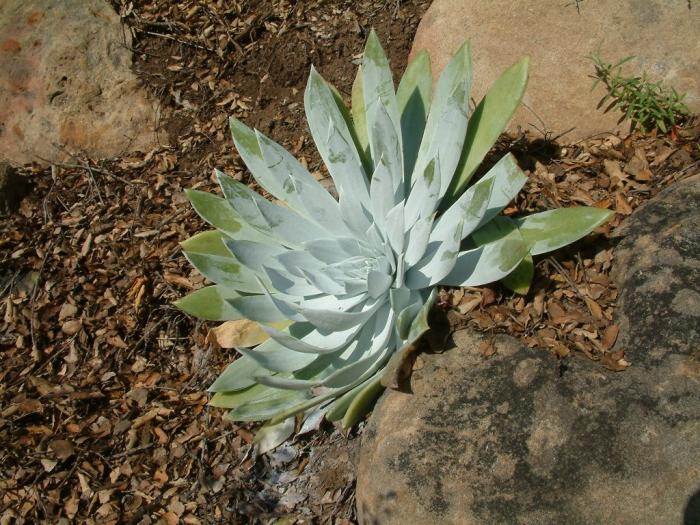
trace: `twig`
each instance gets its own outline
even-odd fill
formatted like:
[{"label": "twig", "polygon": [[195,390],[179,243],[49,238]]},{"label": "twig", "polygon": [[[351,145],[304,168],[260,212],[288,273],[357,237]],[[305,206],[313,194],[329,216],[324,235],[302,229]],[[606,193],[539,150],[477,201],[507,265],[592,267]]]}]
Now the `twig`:
[{"label": "twig", "polygon": [[36,342],[34,326],[34,312],[35,300],[38,288],[45,265],[49,255],[58,239],[54,239],[44,254],[44,256],[35,282],[32,291],[30,298],[30,335],[32,347],[32,353],[38,357],[39,355],[39,350]]},{"label": "twig", "polygon": [[20,270],[16,270],[14,274],[6,281],[2,290],[0,290],[0,297],[4,296],[5,292],[6,292],[13,287],[15,283],[20,272]]},{"label": "twig", "polygon": [[181,44],[204,50],[218,55],[214,49],[191,42],[190,42],[176,38],[170,35],[149,31],[145,31],[146,34],[153,36],[155,36],[177,42]]},{"label": "twig", "polygon": [[592,316],[595,317],[594,313],[586,300],[586,298],[579,288],[570,278],[567,272],[560,263],[552,257],[548,257],[548,261],[553,265],[579,297],[585,303],[587,308]]},{"label": "twig", "polygon": [[38,156],[36,157],[42,160],[47,163],[61,168],[70,169],[81,169],[107,176],[119,181],[125,184],[130,185],[137,185],[133,182],[129,181],[110,172],[93,166],[86,165],[80,164],[58,163],[42,157]]},{"label": "twig", "polygon": [[88,173],[91,181],[94,186],[99,200],[102,206],[106,205],[105,204],[103,199],[102,198],[100,190],[94,177],[93,171],[89,164],[89,163],[84,161],[84,166]]}]

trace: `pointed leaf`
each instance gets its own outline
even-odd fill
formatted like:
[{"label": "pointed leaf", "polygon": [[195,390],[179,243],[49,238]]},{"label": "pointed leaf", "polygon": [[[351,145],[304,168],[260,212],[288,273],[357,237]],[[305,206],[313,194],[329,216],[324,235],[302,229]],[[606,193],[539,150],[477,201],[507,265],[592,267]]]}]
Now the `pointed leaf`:
[{"label": "pointed leaf", "polygon": [[437,289],[433,288],[425,300],[425,302],[413,321],[413,322],[409,331],[408,337],[405,341],[405,344],[409,344],[416,341],[429,329],[428,318],[431,309],[437,297]]},{"label": "pointed leaf", "polygon": [[[364,102],[362,74],[362,68],[359,66],[352,88],[351,100],[352,108],[352,116],[357,138],[361,150],[368,159],[369,156],[369,141],[367,129],[366,114]],[[372,173],[371,164],[365,167],[367,173]]]},{"label": "pointed leaf", "polygon": [[262,154],[255,131],[251,129],[234,117],[229,117],[229,126],[236,149],[251,174],[260,185],[273,195],[279,191],[279,184],[268,171],[267,167]]},{"label": "pointed leaf", "polygon": [[557,209],[534,214],[515,220],[523,238],[529,247],[532,255],[536,255],[557,249],[578,240],[609,219],[613,212],[609,210],[592,207],[574,207]]},{"label": "pointed leaf", "polygon": [[243,318],[262,323],[269,323],[282,322],[287,319],[277,308],[267,295],[262,294],[258,295],[250,295],[242,296],[227,300],[231,307]]},{"label": "pointed leaf", "polygon": [[271,238],[250,225],[237,213],[225,199],[212,194],[195,190],[186,190],[187,195],[196,212],[208,223],[227,235],[241,239],[253,240],[258,242],[275,243],[275,241]]},{"label": "pointed leaf", "polygon": [[211,392],[225,392],[241,390],[250,387],[256,383],[254,376],[269,373],[269,372],[251,359],[244,356],[239,358],[229,365],[224,371],[208,389]]},{"label": "pointed leaf", "polygon": [[449,274],[456,263],[461,241],[461,232],[464,224],[462,219],[452,231],[444,229],[442,238],[436,238],[433,242],[429,242],[426,253],[422,259],[407,271],[405,281],[407,286],[412,289],[426,288],[438,283]]},{"label": "pointed leaf", "polygon": [[376,166],[378,162],[382,162],[388,171],[392,184],[392,191],[390,195],[390,205],[396,204],[404,198],[403,158],[400,131],[396,129],[386,109],[383,104],[378,103],[374,111],[368,117],[368,126],[370,126],[370,147],[372,158]]},{"label": "pointed leaf", "polygon": [[228,251],[222,241],[221,232],[214,231],[200,233],[182,243],[184,255],[206,278],[218,284],[241,292],[252,293],[260,292],[260,286],[257,282],[258,278],[253,271],[240,264]]},{"label": "pointed leaf", "polygon": [[[373,29],[369,34],[363,54],[362,69],[362,85],[371,155],[374,163],[383,157],[393,177],[397,176],[394,170],[395,165],[401,168],[403,164],[400,117],[394,89],[392,73],[386,56],[375,31]],[[398,176],[403,183],[403,169]]]},{"label": "pointed leaf", "polygon": [[[367,137],[365,136],[361,138],[355,126],[353,115],[347,108],[339,91],[332,85],[332,84],[327,83],[333,94],[337,106],[347,126],[354,143],[355,148],[357,151],[366,174],[372,173],[372,165],[368,148],[366,143]],[[365,128],[362,133],[367,133]]]},{"label": "pointed leaf", "polygon": [[440,284],[455,286],[479,286],[501,279],[513,271],[517,266],[528,254],[528,248],[514,222],[506,217],[497,217],[489,223],[475,232],[472,237],[476,240],[477,247],[460,253],[452,272],[442,280]]},{"label": "pointed leaf", "polygon": [[528,292],[534,276],[534,263],[531,255],[527,255],[518,265],[513,271],[501,280],[504,286],[513,291],[521,295],[526,295]]},{"label": "pointed leaf", "polygon": [[295,427],[295,417],[290,417],[279,423],[273,425],[267,424],[260,428],[255,434],[254,441],[258,448],[258,454],[264,454],[274,449],[283,443],[294,433]]},{"label": "pointed leaf", "polygon": [[468,123],[469,95],[471,84],[471,56],[469,44],[465,43],[450,60],[441,74],[437,84],[415,166],[414,175],[421,174],[425,166],[434,158],[438,159],[441,177],[440,195],[444,195],[450,183],[453,174],[458,163],[463,146]]},{"label": "pointed leaf", "polygon": [[498,161],[476,185],[484,183],[489,180],[493,180],[493,190],[490,195],[488,207],[478,227],[480,227],[487,223],[496,216],[515,198],[526,182],[527,178],[517,164],[515,157],[510,152]]},{"label": "pointed leaf", "polygon": [[174,303],[179,308],[183,311],[198,318],[211,321],[225,321],[243,318],[240,313],[230,306],[226,299],[234,299],[240,296],[235,290],[217,285],[202,288],[193,292]]},{"label": "pointed leaf", "polygon": [[242,354],[256,363],[266,371],[256,376],[259,380],[260,376],[269,375],[269,372],[292,372],[303,369],[315,360],[318,356],[315,354],[297,352],[288,348],[271,338],[253,349],[249,349],[241,347],[237,349]]},{"label": "pointed leaf", "polygon": [[381,374],[377,374],[362,385],[361,389],[354,395],[347,408],[344,414],[342,425],[344,429],[348,429],[352,427],[362,419],[371,409],[374,405],[374,403],[384,389],[381,383]]},{"label": "pointed leaf", "polygon": [[[336,235],[349,235],[346,225],[340,220],[338,203],[294,157],[281,146],[256,131],[261,152],[271,180],[265,187],[278,199],[286,203],[293,210],[318,224]],[[267,188],[273,185],[274,191]]]},{"label": "pointed leaf", "polygon": [[256,384],[241,390],[221,392],[216,392],[209,402],[209,406],[232,409],[242,404],[250,402],[258,402],[279,396],[281,392],[277,389],[271,388],[264,385]]},{"label": "pointed leaf", "polygon": [[443,200],[442,210],[450,205],[461,195],[479,165],[507,125],[522,99],[527,83],[529,58],[524,58],[504,72],[494,83],[473,113],[468,126],[461,157],[451,184]]},{"label": "pointed leaf", "polygon": [[408,233],[409,237],[405,254],[405,264],[408,269],[419,261],[424,255],[428,245],[428,241],[433,227],[433,217],[429,216],[421,219],[412,227]]},{"label": "pointed leaf", "polygon": [[330,405],[329,409],[326,413],[326,420],[333,422],[338,421],[342,419],[355,396],[364,388],[365,384],[361,384],[351,390],[340,396]]},{"label": "pointed leaf", "polygon": [[369,193],[368,180],[363,167],[360,156],[355,146],[352,135],[342,114],[338,107],[333,94],[331,90],[314,68],[312,68],[305,93],[305,108],[309,126],[318,150],[334,182],[339,193],[349,199],[347,206],[356,212],[362,214],[362,203],[368,202]]},{"label": "pointed leaf", "polygon": [[294,247],[300,246],[303,242],[328,235],[321,227],[288,208],[281,207],[265,199],[247,186],[220,172],[217,172],[218,179],[228,202],[245,221],[253,227],[267,236],[277,240],[281,244]]},{"label": "pointed leaf", "polygon": [[303,391],[283,390],[278,390],[276,395],[261,401],[250,401],[237,406],[226,415],[226,419],[232,421],[261,421],[269,419],[311,398],[311,394]]},{"label": "pointed leaf", "polygon": [[[440,200],[440,193],[443,175],[440,170],[440,162],[436,159],[432,159],[428,164],[421,168],[421,173],[413,173],[413,185],[407,199],[405,209],[405,226],[408,231],[417,221],[433,215],[439,204]],[[416,169],[420,169],[417,165]]]},{"label": "pointed leaf", "polygon": [[460,240],[465,238],[473,232],[482,221],[484,216],[487,211],[494,188],[494,180],[484,178],[466,191],[462,195],[437,221],[431,234],[429,242],[442,238],[461,221],[462,223],[462,230],[460,234]]},{"label": "pointed leaf", "polygon": [[406,188],[410,188],[410,178],[412,174],[425,127],[430,105],[432,90],[432,78],[430,58],[426,50],[422,50],[409,64],[401,80],[396,94],[398,109],[401,116],[401,127],[403,150],[405,181]]},{"label": "pointed leaf", "polygon": [[335,331],[328,333],[322,333],[317,330],[309,323],[302,322],[293,324],[284,330],[280,330],[268,327],[265,328],[266,332],[276,341],[281,345],[292,350],[303,353],[310,353],[319,355],[335,353],[347,346],[356,336],[363,325],[358,325],[343,331]]}]

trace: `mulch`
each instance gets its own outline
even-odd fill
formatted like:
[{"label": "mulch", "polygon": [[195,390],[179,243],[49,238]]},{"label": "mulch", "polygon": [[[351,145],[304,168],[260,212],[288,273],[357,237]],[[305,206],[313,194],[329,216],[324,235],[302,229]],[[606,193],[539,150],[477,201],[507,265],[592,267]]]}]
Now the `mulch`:
[{"label": "mulch", "polygon": [[[354,465],[363,425],[346,435],[326,424],[265,456],[255,457],[252,426],[223,421],[223,411],[207,407],[207,387],[235,355],[206,343],[209,326],[178,311],[171,303],[204,283],[183,257],[178,243],[204,227],[183,196],[187,187],[217,192],[210,170],[215,167],[250,182],[225,130],[230,113],[263,131],[302,158],[312,170],[322,170],[303,118],[302,95],[311,62],[347,96],[366,34],[373,25],[385,44],[396,72],[403,70],[415,28],[428,2],[220,2],[201,0],[185,2],[116,1],[112,3],[134,35],[134,68],[160,107],[172,146],[104,161],[82,157],[49,167],[25,166],[19,170],[34,186],[17,211],[0,224],[0,523],[267,523],[354,523]],[[614,259],[614,229],[637,207],[672,182],[699,172],[699,126],[679,129],[675,138],[660,135],[602,136],[564,147],[525,133],[502,137],[486,164],[511,150],[530,177],[525,189],[505,213],[512,214],[583,204],[615,210],[614,219],[581,242],[536,260],[536,280],[527,296],[513,295],[498,284],[477,288],[440,290],[439,309],[448,313],[452,329],[467,326],[489,334],[510,333],[529,345],[554,353],[563,367],[572,354],[581,354],[621,373],[631,364],[620,350],[613,351],[617,330],[614,316],[617,291],[608,274]],[[478,350],[488,359],[495,349],[487,343]]]}]

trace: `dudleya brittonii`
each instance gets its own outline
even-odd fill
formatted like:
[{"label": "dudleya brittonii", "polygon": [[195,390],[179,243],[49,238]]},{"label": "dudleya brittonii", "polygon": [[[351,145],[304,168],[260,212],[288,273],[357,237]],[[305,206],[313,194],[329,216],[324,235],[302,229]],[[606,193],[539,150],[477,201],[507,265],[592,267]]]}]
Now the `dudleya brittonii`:
[{"label": "dudleya brittonii", "polygon": [[471,64],[469,45],[462,45],[443,71],[433,93],[429,57],[423,52],[411,62],[395,93],[390,66],[374,32],[370,33],[352,96],[352,114],[348,111],[338,93],[312,68],[305,95],[306,116],[316,145],[340,196],[337,202],[293,156],[276,143],[231,117],[230,125],[237,150],[258,184],[283,204],[271,203],[247,186],[219,172],[218,177],[224,198],[192,190],[188,194],[195,209],[215,230],[198,234],[182,244],[188,260],[214,284],[182,299],[178,304],[184,311],[208,320],[248,319],[259,323],[271,338],[254,348],[238,348],[242,356],[233,362],[211,387],[213,405],[231,409],[229,419],[242,421],[271,420],[264,429],[277,443],[294,430],[294,415],[321,409],[329,420],[342,420],[346,427],[355,423],[379,390],[387,362],[427,330],[427,315],[436,295],[436,285],[475,286],[501,279],[531,263],[531,256],[561,247],[583,236],[608,218],[609,211],[584,207],[555,210],[513,219],[498,214],[522,188],[526,179],[511,154],[504,156],[477,182],[469,186],[472,175],[516,109],[527,81],[527,59],[507,70],[473,112],[469,111]]}]

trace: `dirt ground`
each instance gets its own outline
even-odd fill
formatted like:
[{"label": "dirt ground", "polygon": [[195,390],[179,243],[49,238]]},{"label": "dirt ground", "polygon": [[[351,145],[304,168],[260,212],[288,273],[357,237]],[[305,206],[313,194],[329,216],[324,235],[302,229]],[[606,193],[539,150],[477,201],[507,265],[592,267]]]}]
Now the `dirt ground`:
[{"label": "dirt ground", "polygon": [[[232,114],[284,145],[313,170],[323,171],[304,120],[302,97],[311,63],[348,98],[366,34],[374,26],[387,50],[396,75],[403,70],[416,26],[429,2],[411,1],[258,2],[113,0],[113,5],[134,37],[134,69],[160,105],[171,146],[113,159],[77,158],[67,165],[21,167],[34,188],[16,212],[0,224],[0,523],[354,523],[354,470],[363,424],[346,436],[326,423],[266,456],[255,457],[252,444],[254,427],[223,421],[223,411],[207,407],[207,387],[234,357],[234,352],[211,347],[205,340],[210,325],[181,314],[171,303],[204,283],[183,257],[178,243],[206,227],[186,203],[184,188],[218,191],[210,173],[214,167],[250,182],[226,129],[226,118]],[[580,351],[609,368],[622,371],[629,365],[621,352],[611,352],[617,332],[614,322],[616,291],[607,278],[613,258],[614,228],[638,205],[674,181],[699,172],[698,127],[687,126],[673,139],[667,136],[600,137],[563,147],[535,135],[503,136],[486,166],[505,151],[513,151],[531,179],[506,214],[579,204],[615,209],[614,220],[580,243],[537,261],[537,277],[528,296],[519,297],[498,286],[442,290],[438,307],[452,323],[432,333],[437,342],[458,324],[490,333],[507,332],[556,355],[564,367],[569,354]],[[486,359],[492,349],[480,348]]]}]

